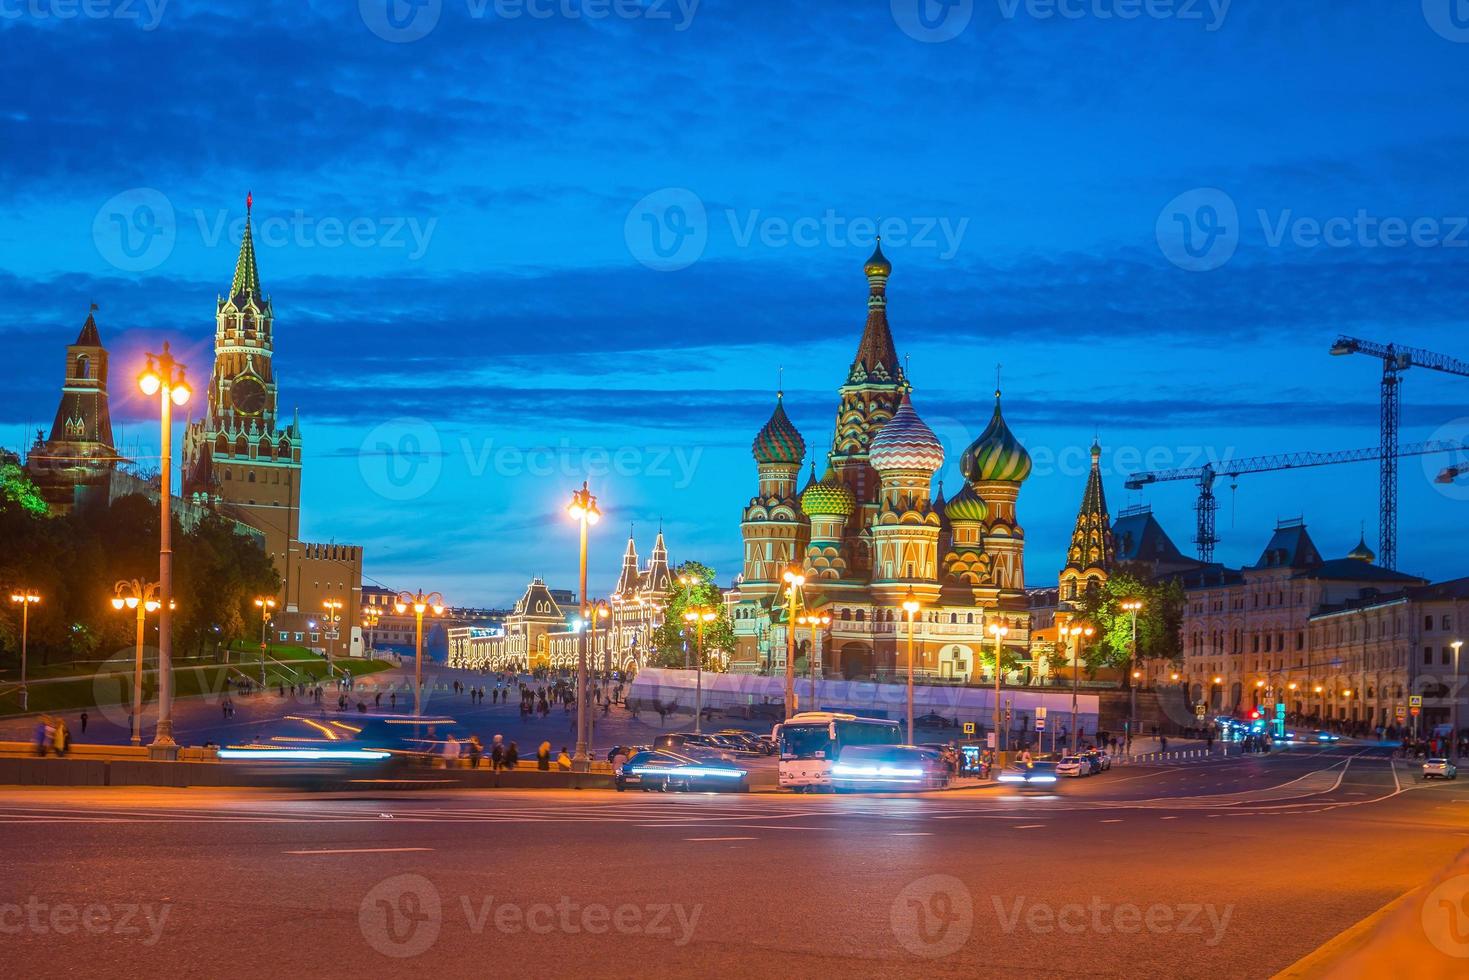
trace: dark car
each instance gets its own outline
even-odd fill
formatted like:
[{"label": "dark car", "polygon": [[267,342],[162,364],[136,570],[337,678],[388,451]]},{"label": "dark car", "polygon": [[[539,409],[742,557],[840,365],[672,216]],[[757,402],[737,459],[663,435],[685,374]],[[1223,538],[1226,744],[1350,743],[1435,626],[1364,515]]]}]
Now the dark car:
[{"label": "dark car", "polygon": [[228,745],[218,751],[220,759],[249,762],[276,771],[333,771],[347,769],[386,771],[431,765],[442,756],[451,735],[463,745],[461,752],[467,752],[468,731],[453,719],[445,716],[382,716],[337,718],[324,714],[320,716],[290,715],[259,727],[250,741]]},{"label": "dark car", "polygon": [[743,730],[733,729],[726,729],[715,734],[731,740],[744,750],[763,755],[773,754],[775,750],[775,745],[759,736]]},{"label": "dark car", "polygon": [[636,753],[614,773],[615,788],[620,792],[632,788],[648,791],[715,791],[748,792],[749,786],[747,770],[723,760],[696,757],[660,749]]},{"label": "dark car", "polygon": [[1056,763],[1048,761],[1036,761],[1027,766],[1022,763],[1017,763],[1001,771],[998,777],[998,782],[1030,785],[1051,785],[1056,783],[1058,779]]}]

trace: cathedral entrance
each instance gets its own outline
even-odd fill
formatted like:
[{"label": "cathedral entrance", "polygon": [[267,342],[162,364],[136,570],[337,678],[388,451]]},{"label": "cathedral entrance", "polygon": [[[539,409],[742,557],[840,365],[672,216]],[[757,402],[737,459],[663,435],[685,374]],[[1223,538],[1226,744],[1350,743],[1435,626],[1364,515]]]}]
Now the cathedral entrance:
[{"label": "cathedral entrance", "polygon": [[972,652],[968,647],[956,644],[943,647],[940,651],[939,673],[941,678],[955,680],[961,683],[967,683],[972,669]]},{"label": "cathedral entrance", "polygon": [[840,651],[842,676],[848,680],[867,677],[875,673],[875,659],[872,651],[866,644],[858,642],[853,642],[843,645]]}]

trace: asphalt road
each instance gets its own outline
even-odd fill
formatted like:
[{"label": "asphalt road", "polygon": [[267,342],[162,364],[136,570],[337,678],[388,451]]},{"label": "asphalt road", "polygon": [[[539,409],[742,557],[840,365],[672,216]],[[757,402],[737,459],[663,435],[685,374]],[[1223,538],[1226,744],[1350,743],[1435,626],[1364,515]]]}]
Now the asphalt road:
[{"label": "asphalt road", "polygon": [[1026,976],[1267,977],[1426,879],[1469,844],[1469,786],[1418,783],[1413,769],[1368,750],[1339,749],[1151,768],[1117,769],[1032,796],[993,789],[915,796],[741,796],[485,791],[367,796],[188,790],[0,790],[0,836],[6,865],[0,911],[8,973],[17,976],[524,976]]}]

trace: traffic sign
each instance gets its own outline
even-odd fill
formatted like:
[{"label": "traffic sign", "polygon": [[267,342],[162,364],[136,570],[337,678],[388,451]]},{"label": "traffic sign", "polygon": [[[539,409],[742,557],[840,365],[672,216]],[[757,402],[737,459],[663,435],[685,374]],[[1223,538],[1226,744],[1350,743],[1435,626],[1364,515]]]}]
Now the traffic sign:
[{"label": "traffic sign", "polygon": [[991,731],[986,733],[986,743],[988,748],[993,749],[997,748],[997,740],[995,732]]},{"label": "traffic sign", "polygon": [[1043,732],[1046,728],[1046,719],[1042,716],[1038,716],[1035,725],[1035,730],[1038,732]]},{"label": "traffic sign", "polygon": [[1401,721],[1407,717],[1407,708],[1399,704],[1395,710],[1396,718]]},{"label": "traffic sign", "polygon": [[963,722],[963,733],[966,735],[971,735],[975,734],[976,726],[974,722]]},{"label": "traffic sign", "polygon": [[1419,716],[1421,712],[1421,708],[1417,707],[1413,707],[1409,709],[1411,713],[1415,718]]},{"label": "traffic sign", "polygon": [[1047,716],[1047,708],[1043,706],[1040,706],[1035,709],[1037,720],[1045,720]]},{"label": "traffic sign", "polygon": [[1201,720],[1205,717],[1206,711],[1206,707],[1202,702],[1195,705],[1195,710],[1196,718]]},{"label": "traffic sign", "polygon": [[1422,695],[1410,695],[1408,700],[1410,707],[1421,707],[1422,703]]}]

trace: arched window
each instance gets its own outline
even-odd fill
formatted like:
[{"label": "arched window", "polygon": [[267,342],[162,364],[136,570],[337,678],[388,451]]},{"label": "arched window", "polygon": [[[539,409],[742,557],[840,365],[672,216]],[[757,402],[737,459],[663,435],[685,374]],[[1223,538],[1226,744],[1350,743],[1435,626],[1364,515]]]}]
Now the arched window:
[{"label": "arched window", "polygon": [[863,609],[857,609],[855,613],[855,620],[858,622],[863,622],[865,619],[865,614]]},{"label": "arched window", "polygon": [[86,354],[81,354],[77,356],[75,364],[75,377],[78,379],[89,379],[91,375],[90,372],[90,356]]},{"label": "arched window", "polygon": [[254,471],[249,471],[247,475],[247,482],[252,483],[256,482],[256,475]]},{"label": "arched window", "polygon": [[971,612],[966,614],[966,624],[971,625],[974,623],[974,614]]}]

